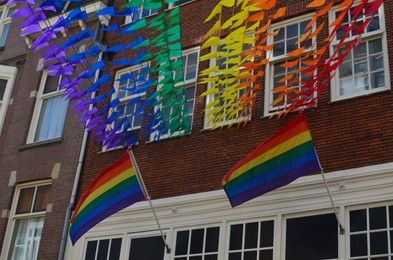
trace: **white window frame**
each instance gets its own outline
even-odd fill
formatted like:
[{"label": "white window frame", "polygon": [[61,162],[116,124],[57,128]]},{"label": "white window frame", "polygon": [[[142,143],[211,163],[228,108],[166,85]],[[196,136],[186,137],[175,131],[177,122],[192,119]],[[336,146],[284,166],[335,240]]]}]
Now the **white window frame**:
[{"label": "white window frame", "polygon": [[[144,5],[142,2],[142,5],[135,7],[137,8],[138,16],[135,20],[134,17],[135,13],[126,16],[124,24],[129,24],[136,21],[137,19],[141,19],[149,17],[157,14],[159,9],[149,10],[149,14],[145,16],[143,15],[144,9]],[[130,1],[132,0],[128,0]]]},{"label": "white window frame", "polygon": [[[20,193],[22,189],[50,185],[52,184],[52,180],[45,180],[43,181],[39,181],[21,184],[16,187],[14,195],[10,212],[10,216],[8,220],[7,229],[5,235],[5,239],[3,245],[3,249],[1,250],[0,259],[9,259],[6,257],[12,257],[8,255],[11,254],[12,239],[14,234],[16,221],[21,219],[32,218],[45,217],[46,211],[35,212],[35,213],[16,214],[16,211],[19,200]],[[34,204],[34,198],[31,204]],[[45,224],[45,219],[44,222]]]},{"label": "white window frame", "polygon": [[0,134],[1,136],[2,129],[4,124],[7,111],[10,100],[13,87],[17,71],[17,68],[12,66],[0,65],[0,79],[5,80],[7,80],[7,82],[3,97],[0,101]]},{"label": "white window frame", "polygon": [[[10,27],[8,30],[5,30],[6,25],[10,24],[12,19],[10,16],[16,11],[16,5],[12,5],[8,6],[6,5],[4,5],[0,7],[0,12],[2,12],[2,14],[0,18],[0,48],[3,48],[5,45],[6,41],[9,31]],[[12,10],[12,11],[10,14],[10,10]]]},{"label": "white window frame", "polygon": [[[185,50],[182,51],[182,57],[183,57],[190,54],[197,53],[196,70],[196,72],[195,79],[191,80],[187,80],[184,78],[184,81],[179,83],[175,84],[175,87],[179,87],[184,86],[186,92],[187,88],[189,88],[194,87],[193,108],[192,112],[191,114],[189,110],[188,113],[189,118],[191,115],[190,126],[191,130],[194,118],[195,100],[196,96],[197,84],[199,67],[199,63],[200,47],[194,47],[196,48],[192,48]],[[171,136],[179,136],[184,134],[184,131],[175,131],[177,132],[164,134],[160,136],[160,139],[165,139],[170,137]],[[158,134],[153,132],[150,136],[150,141],[154,141],[154,137]],[[185,78],[186,75],[185,70],[188,67],[184,68],[185,64],[183,62],[183,74]],[[160,107],[161,106],[157,106],[154,108],[156,112]],[[162,75],[160,78],[159,76],[159,81],[163,79]],[[160,84],[159,86],[158,84],[157,89],[161,88]],[[188,99],[184,105],[187,106]],[[180,59],[180,57],[175,57],[176,59]],[[175,75],[172,76],[175,78]]]},{"label": "white window frame", "polygon": [[[371,84],[371,78],[368,79],[369,89],[367,90],[357,92],[355,91],[349,94],[340,96],[339,83],[339,66],[331,82],[331,102],[354,98],[388,90],[391,88],[390,81],[390,73],[389,66],[387,45],[386,26],[384,10],[384,6],[383,2],[378,10],[379,21],[380,25],[380,29],[372,32],[367,33],[363,33],[361,39],[361,43],[362,43],[377,39],[381,39],[382,43],[382,49],[384,61],[385,86],[384,87],[374,88],[375,89],[370,88]],[[329,25],[335,18],[335,12],[339,11],[336,7],[329,11]],[[335,47],[339,42],[335,36],[330,47],[330,52],[331,56],[334,53]],[[345,42],[352,40],[354,36],[346,38]],[[354,64],[352,64],[352,79],[354,76]],[[355,1],[354,7],[359,3],[359,1]],[[370,75],[370,70],[367,70],[367,74]],[[351,53],[353,58],[353,52]],[[368,58],[368,52],[367,54],[367,60]],[[331,27],[330,31],[333,29]]]},{"label": "white window frame", "polygon": [[[241,118],[231,119],[227,119],[220,122],[215,123],[216,126],[221,126],[230,125],[234,123],[238,123],[242,122],[246,120],[246,116]],[[211,119],[208,115],[209,111],[212,109],[206,109],[204,119],[204,129],[211,129],[214,125],[208,121]],[[219,57],[217,58],[219,59],[215,58],[210,59],[209,68],[211,68],[215,66],[219,66],[218,61],[218,60],[223,59],[227,60],[227,57]],[[205,106],[212,102],[216,99],[215,94],[210,94],[206,96],[206,102]],[[255,32],[253,31],[248,31],[245,33],[245,37],[249,37],[255,34]],[[212,72],[214,73],[210,73],[209,77],[213,77],[218,76],[221,74],[218,72]],[[217,51],[217,47],[216,46],[212,46],[211,48],[211,52],[215,52]],[[220,42],[220,47],[224,45],[225,45],[224,40],[223,38]],[[212,83],[208,83],[207,86],[208,90],[212,88]],[[244,90],[245,89],[240,89],[242,90],[238,90],[238,98],[240,93],[240,92]],[[237,69],[241,70],[244,68],[240,67]],[[248,118],[251,118],[251,114],[250,117]],[[230,58],[229,56],[228,59]]]},{"label": "white window frame", "polygon": [[[273,56],[273,50],[269,50],[266,52],[266,56],[270,60],[266,66],[265,81],[265,87],[264,116],[269,116],[273,113],[282,109],[283,109],[283,106],[277,106],[272,107],[271,104],[274,100],[273,99],[273,94],[272,89],[274,86],[274,69],[277,64],[294,59],[285,55],[288,53],[285,53],[276,57]],[[303,15],[295,18],[286,20],[272,25],[269,32],[273,32],[283,27],[289,26],[295,24],[299,24],[308,20],[312,20],[313,13]],[[316,49],[316,37],[313,37],[311,44],[312,48],[305,49],[304,54]],[[267,40],[267,45],[274,44],[274,36],[269,36]],[[315,23],[312,28],[315,30]],[[301,43],[301,45],[305,42]],[[301,82],[298,83],[301,84]]]},{"label": "white window frame", "polygon": [[[35,137],[37,133],[40,118],[43,107],[44,100],[64,95],[65,90],[61,89],[57,86],[57,90],[49,93],[44,93],[46,83],[48,75],[51,71],[44,71],[40,83],[39,90],[37,96],[34,110],[30,127],[29,133],[27,139],[27,144],[51,140],[60,138],[61,136],[51,138],[42,140],[35,140],[36,138]],[[62,78],[60,75],[58,83],[60,83]],[[66,114],[64,120],[64,121],[66,121],[67,111],[68,113],[68,108],[67,109]],[[64,122],[64,126],[63,127],[62,132],[63,134],[65,123],[65,122]],[[64,98],[68,102],[68,101],[69,100]]]}]

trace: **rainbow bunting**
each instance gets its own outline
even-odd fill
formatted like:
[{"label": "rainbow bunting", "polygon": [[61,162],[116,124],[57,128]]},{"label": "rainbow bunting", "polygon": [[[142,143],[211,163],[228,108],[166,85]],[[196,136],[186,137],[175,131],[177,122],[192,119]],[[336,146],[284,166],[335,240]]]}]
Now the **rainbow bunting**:
[{"label": "rainbow bunting", "polygon": [[81,236],[97,224],[114,213],[144,199],[144,194],[138,182],[135,169],[131,163],[128,153],[126,152],[121,158],[112,165],[100,173],[94,181],[90,184],[88,188],[82,196],[70,220],[71,225],[70,230],[70,235],[72,243],[75,244]]},{"label": "rainbow bunting", "polygon": [[303,112],[270,138],[266,140],[239,162],[224,176],[222,184],[233,208],[249,200],[287,184],[306,174],[317,172],[321,170],[319,162],[314,147],[309,129]]}]

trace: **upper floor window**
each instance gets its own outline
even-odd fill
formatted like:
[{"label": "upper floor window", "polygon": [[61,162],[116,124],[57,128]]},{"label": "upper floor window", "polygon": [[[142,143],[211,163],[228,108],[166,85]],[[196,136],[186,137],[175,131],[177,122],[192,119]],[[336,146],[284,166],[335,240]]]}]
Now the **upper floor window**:
[{"label": "upper floor window", "polygon": [[[112,100],[118,99],[120,103],[115,109],[119,114],[113,125],[117,125],[123,123],[119,130],[119,131],[123,131],[125,126],[127,126],[127,131],[133,131],[137,139],[138,137],[142,122],[143,116],[143,100],[146,94],[146,83],[148,79],[148,75],[144,74],[144,70],[142,65],[139,66],[129,67],[120,71],[116,72],[116,80],[115,84],[116,94],[112,95]],[[123,124],[126,119],[127,124]]]},{"label": "upper floor window", "polygon": [[0,135],[2,130],[2,129],[5,119],[6,113],[11,95],[13,84],[17,69],[14,67],[2,65],[0,65]]},{"label": "upper floor window", "polygon": [[58,86],[61,80],[61,76],[51,76],[45,71],[41,81],[32,121],[28,138],[28,143],[43,141],[56,138],[61,137],[68,107],[68,99],[65,98],[64,93]]},{"label": "upper floor window", "polygon": [[5,44],[7,37],[11,24],[11,17],[16,10],[16,6],[8,6],[4,5],[0,7],[0,48],[5,46]]},{"label": "upper floor window", "polygon": [[[209,94],[206,98],[206,106],[210,106],[213,105],[213,108],[206,109],[205,118],[205,128],[211,127],[214,125],[228,125],[243,120],[240,116],[244,117],[247,114],[240,114],[241,112],[233,106],[237,106],[237,99],[242,96],[247,92],[247,86],[236,88],[246,79],[237,79],[236,74],[240,75],[242,67],[234,68],[236,65],[241,63],[241,56],[238,54],[232,54],[233,50],[227,47],[227,45],[223,42],[217,48],[213,46],[211,51],[220,53],[219,57],[210,60],[210,68],[218,67],[218,72],[214,72],[210,74],[210,77],[217,77],[216,87],[219,90],[214,94]],[[243,43],[243,51],[248,50],[251,46],[251,44]],[[252,32],[247,32],[245,36],[246,38],[254,37]],[[231,71],[232,69],[236,73],[222,73],[222,71]],[[208,85],[208,89],[210,89],[214,86],[210,82]],[[212,118],[216,119],[212,123]],[[232,93],[234,88],[236,91]]]},{"label": "upper floor window", "polygon": [[170,4],[169,3],[169,8],[171,8],[175,7],[179,5],[185,4],[196,0],[179,0],[174,2]]},{"label": "upper floor window", "polygon": [[[197,77],[198,69],[199,49],[196,48],[184,51],[181,57],[176,57],[171,60],[172,64],[176,64],[181,61],[183,65],[182,70],[176,71],[173,75],[174,81],[177,82],[177,79],[181,78],[184,80],[175,84],[176,88],[184,87],[185,97],[182,93],[176,96],[176,102],[184,102],[183,108],[187,113],[187,118],[183,119],[185,124],[191,129],[192,125],[194,108],[196,88]],[[163,117],[169,118],[170,115],[173,111],[173,106],[171,106],[163,113]],[[162,138],[164,138],[174,134],[168,131],[162,134]],[[171,102],[171,100],[167,99],[169,100],[164,100],[164,105],[166,101],[167,102]],[[180,132],[175,134],[182,134]]]},{"label": "upper floor window", "polygon": [[[128,23],[134,22],[140,19],[142,19],[146,17],[154,15],[158,13],[158,9],[147,9],[144,4],[144,0],[141,0],[142,4],[136,7],[136,11],[131,14],[131,15],[126,17],[125,21],[126,25]],[[128,0],[130,1],[132,0]]]},{"label": "upper floor window", "polygon": [[48,202],[49,192],[51,187],[49,183],[39,183],[41,184],[27,185],[22,185],[17,188],[16,196],[13,203],[13,211],[10,220],[9,228],[12,234],[10,247],[8,253],[8,259],[29,259],[33,260],[37,259],[38,252],[44,221],[45,214]]},{"label": "upper floor window", "polygon": [[[338,71],[332,81],[332,99],[337,100],[364,95],[388,89],[390,88],[389,78],[388,57],[384,13],[382,4],[377,13],[373,18],[365,12],[367,8],[363,9],[360,14],[353,29],[346,34],[344,28],[350,26],[350,21],[353,20],[351,12],[349,12],[345,15],[342,26],[338,30],[333,42],[332,53],[336,50],[340,40],[345,37],[344,43],[354,39],[358,34],[362,33],[362,38],[360,44],[349,52],[345,59],[338,69]],[[330,14],[330,19],[333,20],[340,16],[341,10],[333,10]],[[362,32],[356,31],[357,25],[361,25],[364,21],[369,21],[368,25]],[[339,55],[346,52],[343,47],[339,51]]]},{"label": "upper floor window", "polygon": [[131,237],[130,240],[129,246],[128,259],[132,259],[141,260],[146,259],[159,260],[164,259],[165,251],[165,245],[163,241],[163,237],[160,235],[148,235],[150,236],[136,237]]},{"label": "upper floor window", "polygon": [[[299,70],[303,65],[300,60],[295,66],[290,67],[282,66],[284,64],[300,57],[289,57],[286,55],[300,48],[305,48],[301,55],[305,55],[315,47],[314,43],[316,39],[311,39],[301,42],[298,41],[307,31],[306,26],[311,20],[310,16],[305,16],[283,22],[284,24],[280,23],[280,25],[273,25],[271,30],[279,33],[275,36],[270,36],[268,39],[268,44],[274,44],[273,50],[267,52],[267,57],[269,57],[269,62],[266,71],[265,84],[266,88],[265,97],[265,115],[291,104],[291,100],[297,92],[301,90],[301,83],[307,79],[307,75],[303,72],[299,72]],[[272,90],[281,86],[287,86],[287,89],[293,91],[281,92],[273,92]],[[272,105],[272,102],[279,100],[276,104]]]}]

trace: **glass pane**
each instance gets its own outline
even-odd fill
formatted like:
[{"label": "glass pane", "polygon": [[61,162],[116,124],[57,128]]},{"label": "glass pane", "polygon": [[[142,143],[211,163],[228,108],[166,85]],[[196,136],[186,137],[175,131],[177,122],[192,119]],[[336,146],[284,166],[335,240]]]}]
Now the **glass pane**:
[{"label": "glass pane", "polygon": [[202,260],[202,256],[192,256],[188,259],[193,260]]},{"label": "glass pane", "polygon": [[45,185],[47,186],[41,186],[37,187],[37,191],[34,204],[33,211],[34,212],[45,211],[48,203],[48,199],[49,195],[50,185]]},{"label": "glass pane", "polygon": [[[355,74],[362,73],[364,73],[368,71],[368,61],[366,57],[365,59],[357,60],[354,61],[354,68]],[[340,67],[340,76],[341,74],[341,65]],[[347,64],[348,66],[348,63]]]},{"label": "glass pane", "polygon": [[97,241],[89,241],[87,244],[86,254],[85,256],[85,260],[95,260],[96,251],[97,247]]},{"label": "glass pane", "polygon": [[[389,220],[390,226],[392,229],[393,225],[393,206],[390,206],[389,209]],[[393,238],[391,239],[392,241],[393,239]]]},{"label": "glass pane", "polygon": [[244,253],[244,260],[257,260],[257,251],[248,251]]},{"label": "glass pane", "polygon": [[374,255],[380,254],[384,254],[388,253],[388,243],[387,232],[377,232],[375,233],[371,233],[370,236],[370,240],[371,254]]},{"label": "glass pane", "polygon": [[205,246],[205,252],[216,252],[218,251],[219,235],[219,231],[220,231],[219,227],[215,227],[213,228],[208,228],[207,230]]},{"label": "glass pane", "polygon": [[298,47],[296,43],[298,39],[296,37],[295,39],[287,40],[287,46],[286,53],[289,53],[297,49]]},{"label": "glass pane", "polygon": [[386,216],[387,212],[386,211],[386,207],[380,207],[376,208],[373,208],[369,209],[370,225],[370,229],[373,230],[377,229],[386,228],[387,226],[387,220]]},{"label": "glass pane", "polygon": [[7,37],[10,27],[11,23],[8,23],[4,25],[3,31],[0,38],[0,47],[6,46],[5,45],[5,44]]},{"label": "glass pane", "polygon": [[111,244],[109,259],[107,260],[118,260],[120,259],[120,255],[121,245],[122,239],[120,238],[116,238],[118,239],[112,239]]},{"label": "glass pane", "polygon": [[351,257],[354,256],[362,256],[367,255],[367,235],[365,234],[362,234],[358,235],[351,235],[350,240],[350,253]]},{"label": "glass pane", "polygon": [[29,213],[31,212],[31,208],[34,195],[35,187],[31,188],[29,188],[21,189],[20,193],[17,207],[16,212],[16,214]]},{"label": "glass pane", "polygon": [[33,260],[37,259],[39,245],[44,221],[44,217],[40,217],[38,218],[34,218],[18,219],[15,223],[15,227],[12,240],[10,249],[11,255],[11,259],[19,260],[20,259],[29,259]]},{"label": "glass pane", "polygon": [[369,41],[369,53],[372,54],[379,53],[383,51],[382,48],[382,43],[381,39],[377,39],[375,40]]},{"label": "glass pane", "polygon": [[204,237],[204,229],[195,229],[197,230],[192,230],[191,235],[191,239],[190,254],[201,253],[202,253]]},{"label": "glass pane", "polygon": [[390,251],[393,252],[393,231],[390,231]]},{"label": "glass pane", "polygon": [[227,260],[239,260],[243,259],[241,257],[241,253],[239,252],[235,253],[230,253],[229,255],[229,259]]},{"label": "glass pane", "polygon": [[354,211],[351,211],[350,214],[350,232],[354,232],[367,230],[367,223],[366,210],[358,210]]},{"label": "glass pane", "polygon": [[47,75],[46,81],[45,84],[43,93],[46,94],[57,90],[57,87],[59,83],[59,76],[53,76]]},{"label": "glass pane", "polygon": [[321,215],[297,218],[289,219],[287,221],[286,244],[286,260],[322,259],[332,259],[338,257],[338,234],[337,221],[334,214],[324,214],[326,215]]},{"label": "glass pane", "polygon": [[376,71],[374,70],[382,69],[384,65],[383,55],[381,54],[377,55],[375,55],[370,57],[370,67],[371,71]]},{"label": "glass pane", "polygon": [[265,222],[261,222],[260,248],[261,247],[268,247],[273,246],[274,225],[274,221],[263,221]]},{"label": "glass pane", "polygon": [[47,140],[52,138],[61,137],[68,106],[68,100],[69,99],[65,100],[63,95],[57,96],[45,99],[42,106],[38,125],[36,135],[34,140],[37,141]]},{"label": "glass pane", "polygon": [[352,74],[352,63],[350,62],[345,62],[341,64],[339,68],[339,74],[340,78],[345,78],[343,77],[351,76]]},{"label": "glass pane", "polygon": [[4,98],[4,95],[7,84],[8,81],[4,79],[0,79],[0,100],[1,102]]},{"label": "glass pane", "polygon": [[107,260],[108,251],[109,247],[109,239],[104,239],[106,240],[100,240],[99,243],[97,255],[97,260]]},{"label": "glass pane", "polygon": [[178,233],[177,231],[176,246],[175,251],[175,255],[185,255],[187,254],[189,239],[189,231],[179,231]]},{"label": "glass pane", "polygon": [[204,258],[204,260],[217,260],[218,259],[218,255],[206,255]]},{"label": "glass pane", "polygon": [[231,225],[230,232],[230,242],[229,249],[232,250],[242,249],[242,245],[243,229],[243,224],[239,224],[235,225]]},{"label": "glass pane", "polygon": [[298,24],[292,24],[294,25],[287,26],[287,39],[290,38],[292,38],[299,35],[298,28]]},{"label": "glass pane", "polygon": [[375,31],[380,29],[379,17],[377,16],[373,18],[367,28],[367,32],[370,32]]},{"label": "glass pane", "polygon": [[368,78],[368,76],[356,76],[355,79],[355,92],[357,92],[364,91],[369,89]]},{"label": "glass pane", "polygon": [[379,71],[381,72],[372,73],[371,76],[371,88],[377,88],[384,87],[385,85],[385,76],[384,71]]},{"label": "glass pane", "polygon": [[347,79],[340,80],[340,94],[341,96],[351,94],[353,92],[352,87],[353,87],[353,83],[352,78],[345,78]]},{"label": "glass pane", "polygon": [[284,42],[281,42],[274,44],[273,51],[273,55],[274,57],[278,56],[283,55],[285,51],[284,50]]},{"label": "glass pane", "polygon": [[248,223],[246,224],[245,237],[245,243],[244,247],[245,249],[256,248],[258,243],[258,223],[256,222],[252,223]]},{"label": "glass pane", "polygon": [[270,250],[262,250],[260,251],[260,255],[259,260],[272,260],[273,258],[273,251],[272,249]]},{"label": "glass pane", "polygon": [[147,259],[152,260],[162,260],[164,257],[165,246],[163,242],[163,240],[161,236],[156,236],[152,237],[140,238],[132,239],[131,242],[129,260],[145,260]]}]

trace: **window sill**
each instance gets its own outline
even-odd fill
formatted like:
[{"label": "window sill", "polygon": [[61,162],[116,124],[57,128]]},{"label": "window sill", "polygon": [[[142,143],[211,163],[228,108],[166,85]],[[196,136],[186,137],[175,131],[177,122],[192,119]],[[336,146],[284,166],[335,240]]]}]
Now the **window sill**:
[{"label": "window sill", "polygon": [[63,138],[62,137],[59,137],[55,138],[47,140],[35,142],[23,145],[20,149],[19,147],[19,151],[22,151],[30,148],[37,147],[46,146],[54,144],[58,144],[62,142],[63,140]]},{"label": "window sill", "polygon": [[364,97],[365,97],[382,93],[390,92],[391,90],[391,88],[389,86],[378,89],[375,89],[372,91],[356,95],[333,98],[331,99],[330,104],[340,102],[344,102],[348,100],[353,99]]}]

